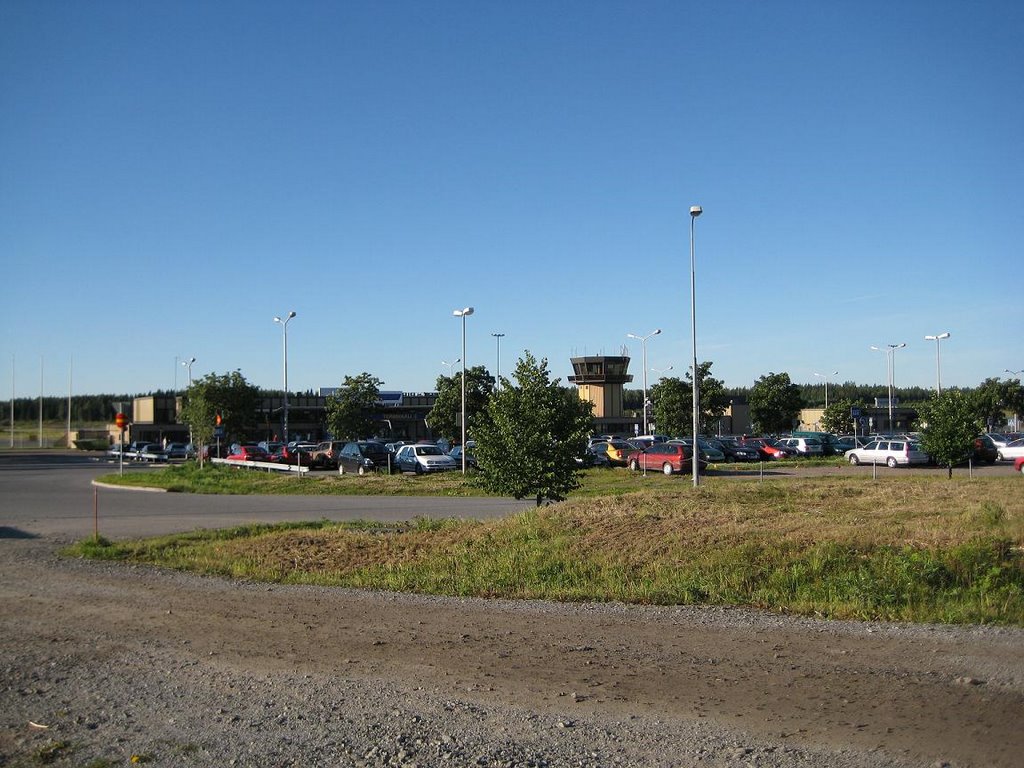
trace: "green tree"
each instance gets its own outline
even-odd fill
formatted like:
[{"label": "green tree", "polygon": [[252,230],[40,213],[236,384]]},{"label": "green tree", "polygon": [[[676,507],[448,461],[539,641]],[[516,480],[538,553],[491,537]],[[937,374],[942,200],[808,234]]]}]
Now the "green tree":
[{"label": "green tree", "polygon": [[[433,434],[454,444],[460,441],[461,437],[460,421],[462,405],[462,372],[449,377],[439,376],[436,383],[438,395],[435,402],[427,417],[427,421]],[[484,366],[474,366],[466,370],[466,399],[467,433],[471,431],[477,417],[486,407],[494,388],[494,379]]]},{"label": "green tree", "polygon": [[937,464],[946,466],[951,478],[953,465],[964,460],[971,454],[973,440],[982,428],[982,421],[977,411],[977,405],[973,397],[959,390],[948,390],[918,406],[918,423],[921,433],[921,444],[923,449]]},{"label": "green tree", "polygon": [[692,434],[692,391],[691,384],[676,377],[666,377],[649,388],[649,396],[652,402],[655,427],[659,433],[675,437]]},{"label": "green tree", "polygon": [[853,431],[853,423],[851,415],[851,409],[859,406],[860,404],[848,399],[832,400],[824,411],[821,421],[822,430],[828,432],[836,434],[843,434]]},{"label": "green tree", "polygon": [[182,396],[182,405],[178,422],[189,425],[193,441],[198,447],[212,443],[217,416],[220,415],[225,433],[225,441],[244,438],[256,429],[257,411],[260,401],[260,391],[256,386],[249,384],[238,370],[225,374],[210,373],[192,383]]},{"label": "green tree", "polygon": [[756,430],[762,433],[771,433],[787,431],[793,427],[803,406],[803,402],[799,387],[791,382],[788,373],[772,373],[758,379],[751,390],[749,401],[751,418]]},{"label": "green tree", "polygon": [[[698,363],[698,385],[699,400],[698,425],[701,435],[716,434],[718,423],[729,404],[730,399],[726,392],[723,382],[711,376],[710,373],[713,362]],[[692,389],[692,372],[687,370],[685,377]],[[692,395],[691,406],[690,428],[687,434],[692,431]]]},{"label": "green tree", "polygon": [[329,396],[326,402],[326,421],[328,428],[336,439],[357,439],[371,436],[374,432],[375,426],[374,417],[379,399],[380,386],[383,382],[366,371],[354,377],[345,376],[343,383],[336,393]]},{"label": "green tree", "polygon": [[973,397],[976,411],[986,430],[993,431],[1003,428],[1007,422],[1008,412],[1019,413],[1024,402],[1024,392],[1018,380],[1001,381],[996,378],[987,378],[974,390]]},{"label": "green tree", "polygon": [[474,424],[477,460],[484,469],[479,480],[488,491],[520,499],[535,496],[538,507],[546,499],[559,501],[579,485],[576,459],[584,454],[592,421],[592,402],[581,400],[575,388],[560,387],[559,378],[551,381],[546,358],[539,362],[527,351],[517,364],[514,375],[517,384],[510,383],[494,393]]}]

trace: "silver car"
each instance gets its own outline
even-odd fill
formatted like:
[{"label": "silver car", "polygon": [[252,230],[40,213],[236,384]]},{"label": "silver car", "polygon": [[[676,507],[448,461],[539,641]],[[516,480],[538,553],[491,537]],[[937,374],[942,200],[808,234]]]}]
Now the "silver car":
[{"label": "silver car", "polygon": [[845,457],[852,465],[867,464],[884,464],[891,468],[902,466],[921,465],[929,463],[929,456],[921,450],[918,444],[905,439],[884,439],[870,442],[865,447],[852,449],[845,453]]}]

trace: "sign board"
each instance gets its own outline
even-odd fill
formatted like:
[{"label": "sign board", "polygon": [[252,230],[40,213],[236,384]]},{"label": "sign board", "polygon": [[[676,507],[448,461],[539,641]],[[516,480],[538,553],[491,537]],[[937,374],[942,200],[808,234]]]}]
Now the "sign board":
[{"label": "sign board", "polygon": [[852,407],[850,412],[851,418],[859,418],[861,415],[861,409],[857,407]]},{"label": "sign board", "polygon": [[222,426],[217,426],[214,431],[214,437],[219,439],[225,437],[225,428]]}]

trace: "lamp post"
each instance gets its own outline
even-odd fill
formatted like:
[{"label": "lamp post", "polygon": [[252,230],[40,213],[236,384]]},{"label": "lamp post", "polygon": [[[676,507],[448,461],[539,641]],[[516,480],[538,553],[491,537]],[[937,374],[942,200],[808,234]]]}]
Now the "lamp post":
[{"label": "lamp post", "polygon": [[274,322],[282,325],[283,331],[283,436],[283,443],[288,444],[288,362],[287,327],[290,320],[297,316],[295,311],[290,311],[283,320],[277,316],[273,317]]},{"label": "lamp post", "polygon": [[462,473],[466,475],[466,365],[465,361],[466,357],[466,317],[471,316],[475,310],[471,307],[466,307],[462,309],[457,309],[453,311],[453,316],[461,318],[462,322],[462,349],[461,414],[461,439]]},{"label": "lamp post", "polygon": [[673,370],[673,366],[669,365],[666,369],[658,369],[651,366],[650,371],[655,373],[659,375],[659,378],[662,378],[664,373]]},{"label": "lamp post", "polygon": [[893,433],[893,402],[894,380],[894,355],[896,350],[906,347],[906,343],[900,343],[898,344],[888,344],[885,349],[872,345],[871,349],[877,351],[884,351],[887,356],[887,375],[888,397],[888,416],[889,420],[888,427],[889,432]]},{"label": "lamp post", "polygon": [[940,355],[939,348],[939,341],[949,338],[951,334],[948,332],[944,332],[936,335],[927,335],[924,337],[926,341],[935,341],[936,345],[936,387],[937,395],[941,395]]},{"label": "lamp post", "polygon": [[695,291],[695,264],[694,227],[695,219],[702,214],[702,207],[694,205],[690,207],[690,254],[691,316],[693,359],[693,383],[692,392],[693,396],[692,413],[693,442],[692,471],[693,485],[695,489],[699,484],[699,456],[698,433],[699,387],[697,361]]},{"label": "lamp post", "polygon": [[461,362],[461,358],[457,358],[455,361],[449,362],[441,360],[443,366],[444,365],[447,366],[449,371],[449,378],[451,378],[453,374],[453,366]]},{"label": "lamp post", "polygon": [[[829,374],[814,373],[814,376],[819,377],[824,379],[824,384],[825,388],[824,392],[825,396],[825,409],[827,412],[828,406],[828,392]],[[837,375],[839,371],[834,371],[829,375]]]},{"label": "lamp post", "polygon": [[187,360],[182,360],[181,365],[187,368],[187,377],[189,389],[192,385],[192,376],[191,372],[193,363],[196,362],[196,358],[194,356]]},{"label": "lamp post", "polygon": [[500,339],[506,335],[498,332],[490,334],[496,339],[496,353],[497,355],[496,362],[495,390],[500,388]]},{"label": "lamp post", "polygon": [[647,399],[647,366],[646,343],[648,339],[661,333],[661,329],[657,329],[645,336],[628,333],[626,337],[640,340],[642,344],[643,378],[643,435],[649,434],[648,430]]}]

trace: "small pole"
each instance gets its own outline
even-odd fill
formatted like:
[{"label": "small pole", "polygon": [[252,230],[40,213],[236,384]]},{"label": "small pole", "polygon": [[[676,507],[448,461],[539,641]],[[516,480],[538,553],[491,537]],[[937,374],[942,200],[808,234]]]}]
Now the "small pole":
[{"label": "small pole", "polygon": [[94,486],[94,540],[98,542],[99,541],[98,522],[98,488]]}]

